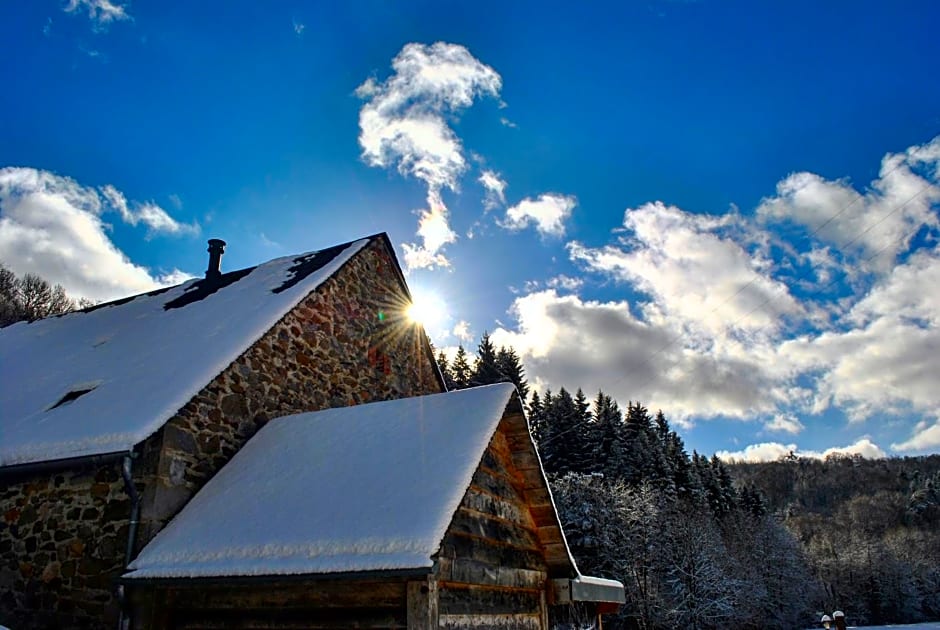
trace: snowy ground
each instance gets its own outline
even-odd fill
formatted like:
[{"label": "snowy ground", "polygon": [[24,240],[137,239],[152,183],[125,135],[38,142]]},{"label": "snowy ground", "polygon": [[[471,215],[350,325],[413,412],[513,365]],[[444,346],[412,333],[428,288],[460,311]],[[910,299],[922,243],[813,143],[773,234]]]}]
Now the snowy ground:
[{"label": "snowy ground", "polygon": [[936,621],[934,622],[927,622],[918,624],[896,625],[872,626],[849,626],[849,628],[856,628],[867,630],[940,630],[940,621]]}]

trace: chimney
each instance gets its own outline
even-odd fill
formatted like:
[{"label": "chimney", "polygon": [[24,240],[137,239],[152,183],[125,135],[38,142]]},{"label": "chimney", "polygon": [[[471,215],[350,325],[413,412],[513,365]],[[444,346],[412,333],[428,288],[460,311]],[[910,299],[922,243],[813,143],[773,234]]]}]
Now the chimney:
[{"label": "chimney", "polygon": [[209,239],[208,243],[209,261],[208,267],[205,273],[206,280],[214,280],[221,277],[220,265],[226,242],[220,239]]}]

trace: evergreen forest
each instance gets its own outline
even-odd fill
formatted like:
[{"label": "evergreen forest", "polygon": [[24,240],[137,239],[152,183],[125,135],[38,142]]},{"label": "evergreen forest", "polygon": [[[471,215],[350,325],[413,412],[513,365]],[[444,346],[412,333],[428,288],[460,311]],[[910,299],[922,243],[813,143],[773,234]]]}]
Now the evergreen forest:
[{"label": "evergreen forest", "polygon": [[831,456],[823,460],[792,456],[770,463],[734,463],[689,452],[662,412],[651,412],[639,402],[628,401],[624,408],[601,390],[589,397],[580,389],[530,392],[523,365],[513,348],[495,348],[488,334],[483,335],[473,360],[461,345],[450,361],[442,352],[437,358],[447,385],[454,389],[510,380],[525,399],[531,430],[551,486],[569,544],[582,573],[619,580],[625,584],[627,601],[618,614],[605,619],[605,627],[649,630],[671,628],[814,628],[825,611],[845,610],[850,626],[940,620],[940,455],[870,460],[855,456]]}]

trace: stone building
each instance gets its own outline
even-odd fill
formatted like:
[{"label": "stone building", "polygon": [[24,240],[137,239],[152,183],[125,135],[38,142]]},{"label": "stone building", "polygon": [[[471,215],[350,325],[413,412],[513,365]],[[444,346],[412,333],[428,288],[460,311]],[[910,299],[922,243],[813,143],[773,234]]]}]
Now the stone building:
[{"label": "stone building", "polygon": [[519,398],[512,384],[502,384],[302,414],[277,419],[260,430],[135,559],[122,583],[128,589],[136,627],[158,630],[209,628],[503,628],[533,630],[549,628],[549,619],[575,621],[580,628],[624,602],[621,583],[581,576],[568,550]]},{"label": "stone building", "polygon": [[546,627],[548,611],[596,615],[624,601],[620,584],[580,576],[567,548],[517,395],[510,385],[446,394],[424,331],[404,317],[410,295],[386,234],[229,273],[219,271],[222,242],[210,241],[210,265],[205,278],[58,317],[0,328],[0,624],[13,628],[394,627]]},{"label": "stone building", "polygon": [[114,586],[129,561],[241,446],[270,419],[294,413],[439,392],[445,390],[424,333],[404,317],[410,294],[387,236],[382,234],[316,252],[274,260],[250,269],[220,273],[221,241],[214,241],[206,278],[57,317],[0,328],[0,624],[19,630],[56,627],[114,627],[121,615],[120,591]]}]

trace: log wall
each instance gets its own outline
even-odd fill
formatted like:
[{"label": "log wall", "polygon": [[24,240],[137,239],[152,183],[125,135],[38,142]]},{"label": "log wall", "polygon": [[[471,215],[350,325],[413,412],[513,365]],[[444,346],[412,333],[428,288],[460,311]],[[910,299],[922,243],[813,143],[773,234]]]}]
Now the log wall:
[{"label": "log wall", "polygon": [[545,591],[549,572],[539,534],[539,528],[529,508],[526,493],[527,477],[515,467],[504,421],[492,439],[444,538],[436,563],[436,578],[438,582],[438,622],[440,628],[492,628],[530,630],[547,627]]}]

